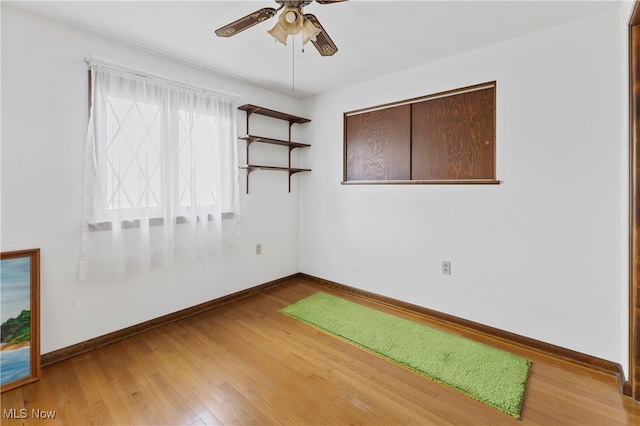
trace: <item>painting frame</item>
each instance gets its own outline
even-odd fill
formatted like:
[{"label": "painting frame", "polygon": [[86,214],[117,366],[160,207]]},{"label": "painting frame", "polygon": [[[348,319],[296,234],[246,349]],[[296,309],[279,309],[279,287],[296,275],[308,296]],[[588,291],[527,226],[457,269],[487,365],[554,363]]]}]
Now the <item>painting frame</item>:
[{"label": "painting frame", "polygon": [[[0,384],[0,393],[40,380],[41,374],[40,351],[40,248],[33,249],[5,252],[0,253],[0,300],[2,304],[0,323],[5,332],[0,334],[0,361],[2,365]],[[19,321],[30,323],[28,333],[22,328],[14,334],[5,337],[7,322],[15,323]],[[29,319],[26,318],[25,309],[29,309]],[[9,338],[13,339],[6,342],[1,341]],[[19,316],[13,316],[17,311]],[[8,359],[2,360],[3,356]]]}]

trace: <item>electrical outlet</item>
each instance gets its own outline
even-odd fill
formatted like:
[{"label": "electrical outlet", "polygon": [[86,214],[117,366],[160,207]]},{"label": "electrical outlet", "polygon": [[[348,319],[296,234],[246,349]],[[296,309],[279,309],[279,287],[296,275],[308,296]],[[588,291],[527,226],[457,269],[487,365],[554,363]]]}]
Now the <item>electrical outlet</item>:
[{"label": "electrical outlet", "polygon": [[449,275],[451,275],[451,262],[449,261],[442,261],[442,274]]},{"label": "electrical outlet", "polygon": [[262,254],[262,245],[261,243],[257,243],[255,249],[256,255],[258,255]]}]

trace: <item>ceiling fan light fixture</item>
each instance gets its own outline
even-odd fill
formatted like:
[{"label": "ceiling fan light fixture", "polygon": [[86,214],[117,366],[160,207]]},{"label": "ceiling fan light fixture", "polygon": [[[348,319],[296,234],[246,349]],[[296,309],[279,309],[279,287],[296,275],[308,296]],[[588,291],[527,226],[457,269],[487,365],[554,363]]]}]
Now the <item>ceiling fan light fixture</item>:
[{"label": "ceiling fan light fixture", "polygon": [[316,42],[316,36],[322,31],[314,25],[311,21],[305,19],[302,30],[303,45],[307,43],[311,40]]},{"label": "ceiling fan light fixture", "polygon": [[293,35],[297,34],[302,30],[303,26],[304,18],[299,8],[293,7],[286,7],[283,11],[279,17],[279,23],[282,27],[289,35]]},{"label": "ceiling fan light fixture", "polygon": [[286,7],[280,15],[276,24],[272,29],[267,32],[283,44],[286,45],[286,40],[289,35],[295,35],[299,33],[303,30],[305,20],[299,8],[295,7]]},{"label": "ceiling fan light fixture", "polygon": [[289,10],[282,14],[288,24],[293,24],[297,21],[298,17],[298,16],[293,10]]},{"label": "ceiling fan light fixture", "polygon": [[289,34],[288,33],[280,24],[279,22],[275,24],[273,28],[267,31],[273,38],[286,46],[287,44],[286,42]]}]

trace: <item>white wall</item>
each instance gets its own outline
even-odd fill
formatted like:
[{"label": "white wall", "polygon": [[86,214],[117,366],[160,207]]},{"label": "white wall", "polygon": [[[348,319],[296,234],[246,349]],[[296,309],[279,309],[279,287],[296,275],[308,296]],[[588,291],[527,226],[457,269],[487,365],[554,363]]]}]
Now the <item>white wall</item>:
[{"label": "white wall", "polygon": [[[82,282],[77,281],[82,208],[83,156],[88,114],[87,71],[84,57],[89,53],[114,61],[211,88],[243,95],[245,102],[293,112],[299,110],[299,101],[242,83],[214,76],[204,71],[91,33],[23,12],[2,2],[2,74],[1,251],[7,251],[40,247],[41,251],[41,348],[45,353],[247,288],[298,272],[298,227],[299,191],[295,177],[293,192],[288,194],[286,174],[255,173],[251,177],[251,195],[244,194],[245,172],[240,170],[242,230],[242,247],[233,255],[113,282]],[[273,137],[286,138],[288,124],[277,121],[259,123],[257,129]],[[264,161],[286,159],[287,148],[276,147],[259,153]],[[238,134],[244,134],[245,113],[238,111]],[[255,256],[256,242],[263,243],[263,255]],[[244,162],[244,142],[239,143],[240,162]]]},{"label": "white wall", "polygon": [[[302,158],[314,171],[301,179],[301,204],[300,265],[303,272],[627,365],[626,345],[627,331],[622,325],[627,312],[626,249],[626,188],[622,183],[626,166],[627,135],[619,118],[627,113],[623,102],[625,47],[619,42],[623,15],[616,10],[383,78],[316,97],[305,102],[306,114],[312,117],[307,138],[313,146]],[[390,185],[341,186],[343,161],[343,112],[396,101],[497,79],[497,175],[501,185]],[[452,276],[441,275],[441,260],[452,261]]]},{"label": "white wall", "polygon": [[[625,364],[627,363],[626,186],[627,150],[625,80],[623,30],[628,13],[615,11],[541,32],[375,81],[367,82],[300,102],[241,82],[210,75],[206,71],[65,25],[25,13],[2,2],[1,251],[40,247],[42,251],[42,354],[240,290],[300,271]],[[84,57],[87,53],[198,84],[243,95],[246,102],[292,112],[303,110],[313,122],[294,130],[294,139],[312,143],[312,148],[300,152],[300,163],[314,170],[294,177],[292,194],[287,193],[287,174],[260,172],[251,175],[251,195],[244,194],[245,173],[241,171],[242,248],[232,256],[113,282],[77,282],[82,196],[83,151],[87,117],[87,79]],[[497,170],[499,186],[342,186],[342,112],[493,80],[498,82]],[[286,165],[286,148],[252,146],[253,157]],[[285,138],[286,126],[258,117],[251,132]],[[440,275],[440,261],[452,260],[453,276]],[[239,134],[244,133],[244,112],[238,112]],[[253,254],[256,242],[263,242],[263,256]],[[239,143],[240,163],[244,162],[244,143]]]}]

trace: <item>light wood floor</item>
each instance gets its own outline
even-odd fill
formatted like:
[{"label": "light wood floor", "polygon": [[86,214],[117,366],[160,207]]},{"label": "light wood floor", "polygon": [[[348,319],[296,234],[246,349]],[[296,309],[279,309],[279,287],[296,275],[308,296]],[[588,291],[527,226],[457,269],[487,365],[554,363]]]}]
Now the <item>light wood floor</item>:
[{"label": "light wood floor", "polygon": [[[550,358],[544,355],[456,329],[301,280],[294,280],[264,292],[153,330],[43,369],[42,380],[2,394],[2,425],[26,424],[67,425],[109,424],[117,425],[304,424],[394,424],[419,425],[445,424],[582,425],[640,425],[640,404],[619,394],[614,377]],[[318,291],[332,293],[369,306],[499,347],[529,358],[533,363],[521,420],[517,420],[492,408],[282,314],[277,310]],[[35,419],[33,410],[55,411],[55,419]],[[19,415],[26,413],[27,419],[7,419],[6,411],[12,409]]]}]

